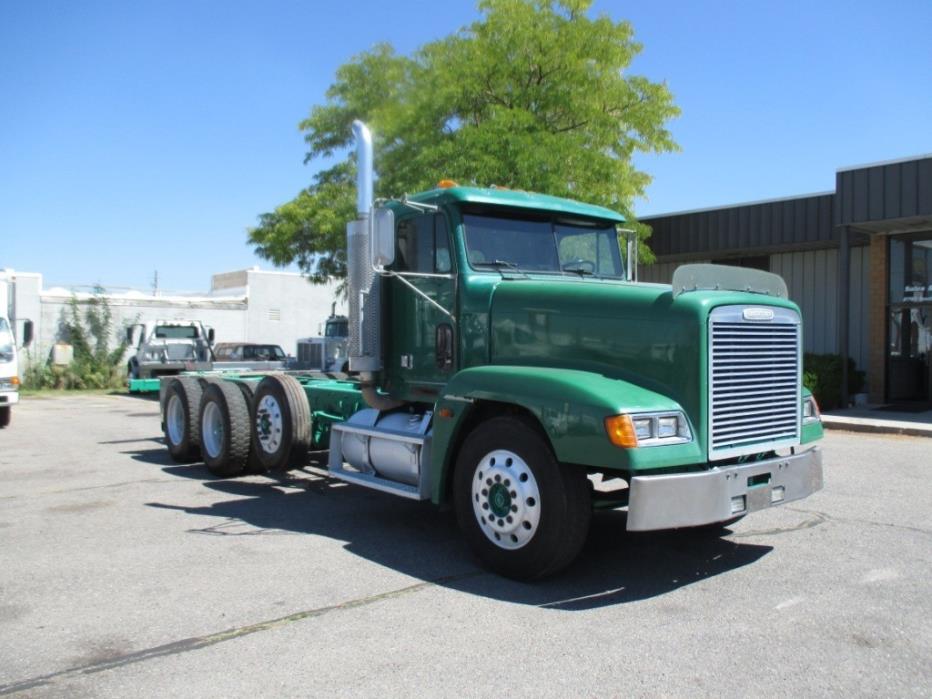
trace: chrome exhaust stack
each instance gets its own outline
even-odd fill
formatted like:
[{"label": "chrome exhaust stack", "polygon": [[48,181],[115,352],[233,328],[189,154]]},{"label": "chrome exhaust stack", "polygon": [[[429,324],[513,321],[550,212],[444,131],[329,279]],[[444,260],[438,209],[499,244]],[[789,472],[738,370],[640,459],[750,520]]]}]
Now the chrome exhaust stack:
[{"label": "chrome exhaust stack", "polygon": [[356,120],[352,126],[357,148],[357,219],[347,224],[347,278],[349,310],[349,369],[355,372],[374,372],[382,369],[380,339],[380,289],[379,278],[370,262],[371,240],[371,215],[373,200],[372,139],[369,129],[363,122]]},{"label": "chrome exhaust stack", "polygon": [[381,340],[381,278],[372,264],[373,172],[373,149],[371,132],[361,120],[355,120],[352,125],[357,151],[357,219],[347,224],[347,287],[349,311],[349,337],[348,358],[350,371],[360,373],[362,395],[368,405],[381,411],[396,408],[403,404],[378,394],[375,373],[383,368]]}]

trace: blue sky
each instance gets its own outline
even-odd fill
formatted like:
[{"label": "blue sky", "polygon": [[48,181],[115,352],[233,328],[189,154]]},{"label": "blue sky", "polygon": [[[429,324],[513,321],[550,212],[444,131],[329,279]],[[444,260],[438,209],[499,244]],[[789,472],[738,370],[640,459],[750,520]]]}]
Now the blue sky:
[{"label": "blue sky", "polygon": [[[296,124],[323,95],[338,66],[354,54],[387,40],[403,53],[465,25],[478,15],[474,3],[460,0],[332,3],[268,1],[55,2],[10,0],[0,3],[0,266],[44,273],[46,283],[147,287],[157,269],[163,289],[206,290],[210,274],[260,264],[244,240],[258,214],[288,199],[309,182],[315,167],[303,165],[304,145]],[[637,211],[644,215],[833,189],[837,167],[932,152],[932,3],[926,0],[823,2],[614,2],[597,0],[592,11],[630,20],[644,48],[631,71],[667,82],[684,114],[671,125],[683,152],[636,160],[655,180]]]}]

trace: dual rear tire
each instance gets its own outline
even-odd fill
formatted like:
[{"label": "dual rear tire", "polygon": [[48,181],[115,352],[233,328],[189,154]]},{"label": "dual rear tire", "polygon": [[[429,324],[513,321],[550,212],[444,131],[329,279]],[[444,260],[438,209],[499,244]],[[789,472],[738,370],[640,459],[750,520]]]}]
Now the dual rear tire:
[{"label": "dual rear tire", "polygon": [[202,459],[212,474],[221,477],[233,477],[246,473],[261,473],[267,470],[285,470],[302,466],[306,461],[311,444],[311,414],[306,395],[300,382],[288,375],[269,375],[257,383],[185,376],[172,378],[165,391],[163,402],[163,431],[170,455],[178,463],[189,463]]}]

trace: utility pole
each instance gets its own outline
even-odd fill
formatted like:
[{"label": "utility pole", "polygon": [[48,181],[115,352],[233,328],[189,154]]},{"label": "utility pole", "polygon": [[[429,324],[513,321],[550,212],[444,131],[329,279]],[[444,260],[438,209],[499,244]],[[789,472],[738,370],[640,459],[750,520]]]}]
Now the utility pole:
[{"label": "utility pole", "polygon": [[158,270],[155,270],[154,274],[153,283],[153,296],[159,296],[159,283]]}]

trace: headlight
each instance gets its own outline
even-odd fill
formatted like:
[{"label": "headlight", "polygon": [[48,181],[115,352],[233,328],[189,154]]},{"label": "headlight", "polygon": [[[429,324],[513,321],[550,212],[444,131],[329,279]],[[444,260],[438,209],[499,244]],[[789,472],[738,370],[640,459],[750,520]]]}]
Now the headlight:
[{"label": "headlight", "polygon": [[808,396],[803,399],[803,424],[812,424],[820,421],[820,410],[814,396]]},{"label": "headlight", "polygon": [[670,445],[688,442],[693,440],[686,416],[681,412],[625,414],[605,418],[605,427],[611,442],[617,446],[628,448]]}]

